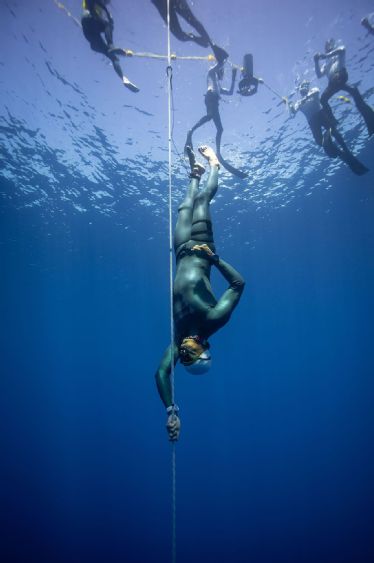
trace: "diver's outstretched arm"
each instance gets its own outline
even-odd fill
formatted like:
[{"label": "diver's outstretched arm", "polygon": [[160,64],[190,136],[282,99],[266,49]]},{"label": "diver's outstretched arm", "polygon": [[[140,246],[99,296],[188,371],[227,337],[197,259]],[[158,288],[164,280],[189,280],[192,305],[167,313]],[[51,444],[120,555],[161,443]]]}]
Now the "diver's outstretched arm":
[{"label": "diver's outstretched arm", "polygon": [[[172,395],[170,377],[171,372],[172,354],[172,348],[170,344],[164,354],[161,361],[158,369],[155,376],[156,380],[157,388],[161,399],[166,407],[172,406]],[[179,352],[178,348],[176,344],[174,344],[174,366],[177,362],[179,357]]]},{"label": "diver's outstretched arm", "polygon": [[[172,394],[170,377],[172,357],[172,347],[170,345],[165,352],[158,369],[156,373],[156,381],[158,390],[161,398],[166,408],[168,418],[167,421],[166,428],[169,436],[169,440],[173,442],[178,440],[180,431],[180,427],[181,425],[178,412],[179,410],[177,406],[172,404]],[[179,355],[178,347],[174,343],[174,364],[177,362]]]}]

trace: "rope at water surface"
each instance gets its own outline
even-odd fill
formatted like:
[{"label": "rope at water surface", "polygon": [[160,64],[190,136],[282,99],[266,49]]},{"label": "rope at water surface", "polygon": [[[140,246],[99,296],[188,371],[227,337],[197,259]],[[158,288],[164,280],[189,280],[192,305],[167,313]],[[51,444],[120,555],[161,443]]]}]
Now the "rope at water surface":
[{"label": "rope at water surface", "polygon": [[[171,371],[170,376],[172,405],[175,405],[174,395],[174,333],[173,310],[173,244],[172,221],[172,76],[170,34],[170,0],[167,0],[167,56],[168,63],[167,67],[168,101],[168,181],[169,188],[168,193],[169,219],[169,284],[170,306],[170,338],[171,360]],[[172,442],[172,563],[176,563],[176,449],[175,442]]]}]

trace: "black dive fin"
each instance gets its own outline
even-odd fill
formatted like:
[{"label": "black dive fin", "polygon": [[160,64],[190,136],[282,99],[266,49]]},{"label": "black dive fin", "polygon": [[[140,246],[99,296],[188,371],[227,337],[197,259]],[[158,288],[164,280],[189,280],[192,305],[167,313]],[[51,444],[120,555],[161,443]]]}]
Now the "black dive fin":
[{"label": "black dive fin", "polygon": [[245,178],[249,175],[235,168],[226,161],[223,158],[219,151],[217,151],[217,157],[221,165],[229,172],[235,176],[240,178],[243,179]]},{"label": "black dive fin", "polygon": [[365,122],[368,132],[369,136],[373,135],[374,133],[374,112],[372,108],[367,104],[364,101],[363,103],[358,105],[357,107],[359,110]]},{"label": "black dive fin", "polygon": [[213,43],[211,46],[217,63],[221,64],[225,62],[228,59],[229,55],[226,50]]},{"label": "black dive fin", "polygon": [[192,146],[186,143],[184,150],[186,156],[188,157],[190,165],[192,171],[196,163],[195,156]]},{"label": "black dive fin", "polygon": [[322,145],[325,152],[328,156],[332,158],[336,158],[339,157],[341,152],[334,143],[331,136],[331,130],[326,130],[323,135],[323,140]]},{"label": "black dive fin", "polygon": [[354,173],[359,176],[361,176],[365,174],[370,170],[365,166],[355,157],[350,153],[346,151],[342,151],[341,155],[340,156],[341,160],[345,162],[349,167],[352,171]]},{"label": "black dive fin", "polygon": [[192,134],[188,133],[185,144],[184,148],[184,152],[185,156],[189,158],[189,154],[191,150],[193,152]]}]

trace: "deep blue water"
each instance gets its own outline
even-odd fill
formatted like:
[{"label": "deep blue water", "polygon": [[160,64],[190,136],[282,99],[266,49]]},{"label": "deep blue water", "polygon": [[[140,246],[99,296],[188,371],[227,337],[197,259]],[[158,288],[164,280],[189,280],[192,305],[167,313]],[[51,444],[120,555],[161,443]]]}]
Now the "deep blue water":
[{"label": "deep blue water", "polygon": [[[124,90],[106,61],[88,49],[78,26],[51,2],[1,1],[0,220],[1,509],[0,556],[5,563],[156,563],[171,561],[171,452],[164,427],[166,418],[154,384],[154,373],[169,337],[166,96],[165,63],[136,59],[123,62],[127,73],[142,89],[136,96]],[[181,563],[366,563],[374,561],[374,413],[374,327],[374,199],[373,170],[359,179],[314,146],[302,115],[293,119],[264,88],[252,100],[233,98],[222,106],[225,155],[250,174],[243,182],[223,172],[213,212],[219,254],[236,266],[247,281],[245,293],[229,324],[212,338],[213,367],[209,375],[197,379],[176,370],[176,398],[181,410],[182,430],[177,449],[177,560]],[[360,25],[360,18],[373,9],[368,1],[303,4],[233,0],[230,4],[194,2],[192,6],[216,40],[227,47],[236,62],[247,50],[254,52],[257,70],[276,91],[289,94],[300,76],[313,78],[311,56],[331,34],[345,42],[350,76],[373,105],[373,41]],[[145,0],[125,6],[113,0],[117,42],[136,51],[165,52],[165,29],[154,7]],[[202,113],[206,63],[174,64],[175,144],[181,152],[186,131]],[[353,106],[332,101],[350,145],[366,166],[374,168],[373,147]],[[186,185],[186,173],[176,153],[174,172],[174,210]],[[175,52],[204,55],[206,50],[172,40]],[[196,133],[196,142],[212,142],[214,130],[210,125]],[[66,0],[65,5],[79,17],[79,3]],[[217,295],[226,288],[223,281],[213,276]]]}]

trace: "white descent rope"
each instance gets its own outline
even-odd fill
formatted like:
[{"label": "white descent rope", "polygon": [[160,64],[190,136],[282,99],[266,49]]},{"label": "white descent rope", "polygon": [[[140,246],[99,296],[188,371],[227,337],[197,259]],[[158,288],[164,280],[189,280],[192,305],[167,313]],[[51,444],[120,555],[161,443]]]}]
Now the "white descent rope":
[{"label": "white descent rope", "polygon": [[[172,220],[172,75],[170,39],[170,0],[167,0],[167,56],[168,64],[167,68],[168,86],[168,170],[169,188],[168,193],[169,215],[169,276],[170,296],[170,328],[171,370],[170,377],[172,405],[174,406],[175,402],[174,397],[174,333],[173,310],[173,243]],[[175,442],[172,442],[172,563],[176,563],[176,451]]]}]

